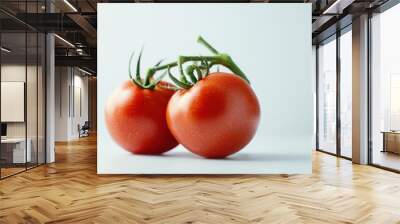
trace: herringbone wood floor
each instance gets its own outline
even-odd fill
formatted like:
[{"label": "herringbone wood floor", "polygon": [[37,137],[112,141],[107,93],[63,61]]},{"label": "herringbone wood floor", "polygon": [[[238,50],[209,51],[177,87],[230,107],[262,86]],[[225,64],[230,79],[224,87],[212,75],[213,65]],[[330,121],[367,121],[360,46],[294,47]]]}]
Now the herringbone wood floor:
[{"label": "herringbone wood floor", "polygon": [[127,175],[109,176],[97,176],[96,171],[96,138],[90,137],[80,141],[57,145],[57,163],[40,167],[7,179],[0,181],[0,223],[173,223],[323,223],[400,223],[400,175],[371,167],[354,165],[345,160],[314,152],[313,175],[271,175],[253,176],[249,175],[231,176],[131,176]]}]

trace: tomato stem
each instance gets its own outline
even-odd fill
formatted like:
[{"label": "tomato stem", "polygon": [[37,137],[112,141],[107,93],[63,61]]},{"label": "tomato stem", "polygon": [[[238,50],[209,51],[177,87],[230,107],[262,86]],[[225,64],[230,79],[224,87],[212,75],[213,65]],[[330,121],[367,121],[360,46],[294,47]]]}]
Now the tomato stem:
[{"label": "tomato stem", "polygon": [[197,40],[197,42],[201,44],[211,51],[214,54],[219,54],[219,52],[206,41],[204,39],[202,36],[199,36]]},{"label": "tomato stem", "polygon": [[149,84],[151,79],[157,71],[168,69],[170,66],[171,68],[177,66],[178,64],[177,62],[173,62],[171,63],[170,63],[163,65],[156,64],[154,67],[148,69],[147,72],[145,80],[145,84]]},{"label": "tomato stem", "polygon": [[[151,84],[152,77],[154,76],[157,71],[163,70],[167,69],[169,76],[173,82],[182,88],[190,88],[194,84],[203,78],[202,75],[202,68],[207,73],[203,76],[207,76],[209,72],[211,67],[215,65],[222,65],[243,79],[250,84],[250,81],[244,73],[236,64],[228,54],[224,53],[220,53],[203,38],[204,37],[198,36],[197,42],[204,46],[214,54],[213,56],[179,56],[177,61],[162,65],[159,63],[152,67],[147,70],[147,73],[142,87],[145,88]],[[180,76],[179,80],[171,74],[170,69],[177,66],[178,66]],[[202,65],[200,66],[193,64],[186,68],[186,74],[184,73],[183,65],[188,62],[201,62]],[[140,53],[137,67],[140,71],[140,65],[141,53]],[[186,79],[186,75],[188,76],[192,84]],[[137,79],[138,82],[142,83],[142,79]],[[197,74],[197,79],[194,73],[195,70]]]},{"label": "tomato stem", "polygon": [[214,54],[218,56],[220,56],[221,59],[220,64],[223,65],[229,69],[235,74],[239,76],[244,79],[250,84],[250,82],[248,78],[246,76],[241,70],[234,62],[228,54],[222,54],[220,53],[206,41],[204,39],[202,36],[199,36],[197,40],[198,42],[204,46]]},{"label": "tomato stem", "polygon": [[[140,69],[141,57],[143,52],[143,48],[142,48],[139,55],[138,60],[136,64],[136,73],[134,78],[132,75],[132,71],[131,67],[132,61],[134,54],[134,52],[130,55],[128,67],[128,74],[130,79],[133,83],[141,88],[146,89],[154,89],[155,87],[162,79],[166,74],[166,72],[165,72],[158,78],[154,80],[151,80],[149,79],[154,76],[155,72],[152,75],[148,80],[150,80],[148,82],[144,83],[143,82],[143,81],[140,74]],[[158,66],[162,61],[161,59],[155,66]],[[147,81],[148,76],[147,74],[146,81]]]},{"label": "tomato stem", "polygon": [[[191,64],[193,65],[189,65],[186,69],[186,72],[193,81],[193,77],[196,81],[196,82],[202,79],[202,73],[200,69],[196,64]],[[196,77],[194,74],[194,72],[196,72],[197,78]]]},{"label": "tomato stem", "polygon": [[196,83],[198,80],[198,78],[197,80],[193,73],[194,69],[194,66],[196,65],[191,65],[187,67],[186,70],[186,75],[187,73],[192,83]]},{"label": "tomato stem", "polygon": [[164,65],[158,66],[156,66],[153,68],[155,71],[162,70],[170,68],[168,67],[172,68],[178,65],[178,63],[176,62],[172,62]]},{"label": "tomato stem", "polygon": [[223,65],[229,69],[235,74],[239,76],[244,79],[244,80],[250,84],[250,82],[246,75],[242,71],[234,62],[229,55],[225,54],[220,54],[222,61],[221,65]]},{"label": "tomato stem", "polygon": [[141,59],[143,51],[143,46],[140,52],[136,66],[136,80],[140,83],[142,83],[142,80],[140,74],[140,69]]},{"label": "tomato stem", "polygon": [[182,58],[184,57],[179,56],[178,59],[178,64],[180,75],[180,80],[185,83],[188,84],[188,82],[185,76],[183,69],[183,63],[185,63],[184,59]]},{"label": "tomato stem", "polygon": [[188,84],[189,83],[185,83],[181,81],[180,81],[173,76],[170,71],[170,67],[167,68],[168,74],[169,76],[172,81],[178,86],[182,88],[187,89],[191,88],[192,85]]},{"label": "tomato stem", "polygon": [[[202,60],[209,62],[213,65],[218,65],[218,64],[222,65],[226,67],[234,73],[242,78],[247,82],[250,83],[250,82],[247,77],[241,70],[233,61],[229,55],[225,54],[219,54],[215,56],[180,56],[178,60],[179,60],[180,64],[179,62],[180,67],[183,66],[184,63],[192,61],[204,61]],[[180,68],[181,73],[184,71]]]},{"label": "tomato stem", "polygon": [[131,80],[133,80],[131,68],[132,61],[134,54],[134,52],[132,52],[129,58],[128,69],[128,74]]}]

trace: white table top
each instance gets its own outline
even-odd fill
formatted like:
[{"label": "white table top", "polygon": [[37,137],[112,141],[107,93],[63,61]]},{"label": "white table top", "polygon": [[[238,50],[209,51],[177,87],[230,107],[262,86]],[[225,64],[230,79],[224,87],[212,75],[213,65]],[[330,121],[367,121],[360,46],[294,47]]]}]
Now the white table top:
[{"label": "white table top", "polygon": [[[13,144],[17,143],[20,143],[25,141],[25,138],[4,138],[6,139],[1,139],[1,143],[15,143]],[[29,139],[28,140],[29,142]]]}]

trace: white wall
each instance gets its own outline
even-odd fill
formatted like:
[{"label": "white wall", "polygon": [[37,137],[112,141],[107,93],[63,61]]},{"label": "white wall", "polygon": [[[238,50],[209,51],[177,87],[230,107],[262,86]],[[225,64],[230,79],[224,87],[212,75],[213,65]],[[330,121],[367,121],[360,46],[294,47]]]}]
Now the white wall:
[{"label": "white wall", "polygon": [[86,76],[76,68],[68,67],[56,67],[55,100],[55,141],[67,141],[79,138],[78,125],[83,125],[88,119],[88,77]]},{"label": "white wall", "polygon": [[56,67],[55,70],[55,141],[64,141],[68,140],[68,124],[69,110],[68,112],[69,105],[68,101],[69,99],[68,92],[69,92],[68,88],[70,83],[69,70],[67,67]]},{"label": "white wall", "polygon": [[[72,113],[71,120],[71,132],[72,138],[76,138],[79,137],[78,126],[79,125],[83,125],[85,121],[88,121],[88,77],[86,76],[82,76],[83,73],[80,73],[79,71],[75,69],[74,72],[74,83],[73,81],[74,90],[73,94],[75,95],[70,99],[74,99],[74,102],[70,102],[72,103],[70,104],[75,106],[71,109]],[[78,75],[75,73],[78,71]]]}]

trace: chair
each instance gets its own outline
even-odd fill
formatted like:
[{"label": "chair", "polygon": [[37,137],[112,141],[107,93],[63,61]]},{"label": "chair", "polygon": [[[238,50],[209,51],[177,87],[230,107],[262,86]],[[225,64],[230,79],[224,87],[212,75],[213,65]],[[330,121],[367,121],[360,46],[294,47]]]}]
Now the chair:
[{"label": "chair", "polygon": [[90,124],[89,121],[85,121],[85,122],[80,128],[80,125],[78,125],[79,134],[79,138],[84,137],[90,136],[89,135]]}]

